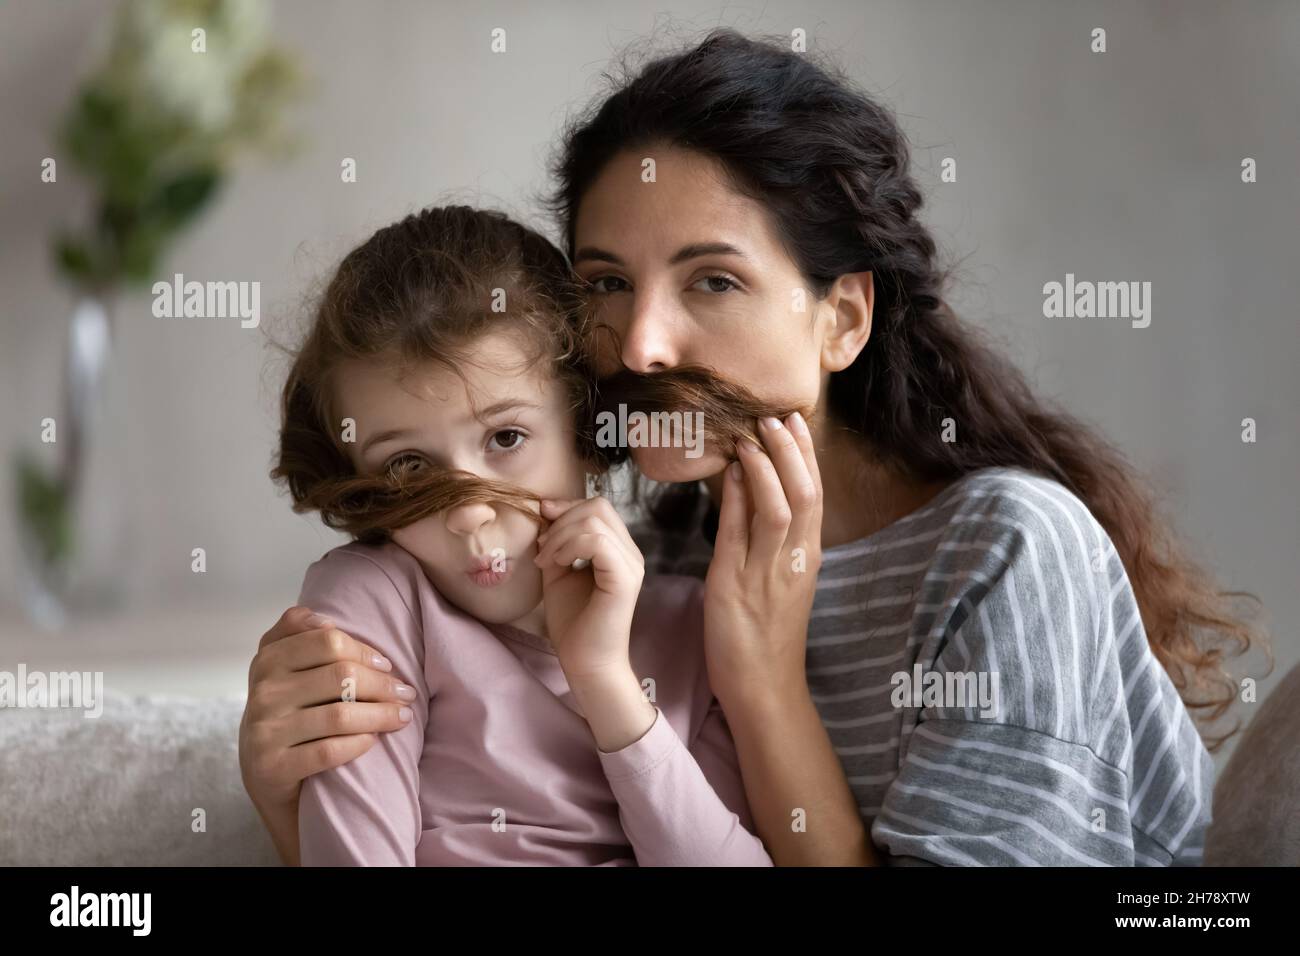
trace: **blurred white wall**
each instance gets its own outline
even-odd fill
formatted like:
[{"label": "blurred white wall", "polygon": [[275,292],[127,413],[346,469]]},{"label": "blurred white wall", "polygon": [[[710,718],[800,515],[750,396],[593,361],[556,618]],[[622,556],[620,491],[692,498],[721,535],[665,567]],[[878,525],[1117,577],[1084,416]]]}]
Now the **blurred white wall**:
[{"label": "blurred white wall", "polygon": [[[1300,219],[1300,6],[1294,3],[1140,2],[767,2],[762,5],[634,3],[352,3],[341,0],[284,0],[273,5],[277,34],[307,65],[314,88],[297,115],[306,148],[289,164],[250,164],[167,260],[164,276],[262,282],[263,329],[243,330],[233,321],[154,319],[147,293],[124,303],[119,316],[109,471],[131,531],[119,571],[134,606],[289,604],[306,565],[342,538],[293,513],[268,479],[280,369],[263,345],[268,325],[298,312],[302,295],[350,247],[409,210],[448,199],[495,205],[551,230],[529,202],[548,183],[545,163],[564,117],[605,88],[598,76],[612,54],[670,22],[667,40],[720,24],[771,34],[806,28],[811,48],[830,48],[856,81],[898,110],[913,142],[918,173],[933,197],[928,217],[947,252],[967,257],[957,297],[964,315],[1002,337],[1045,392],[1099,425],[1163,486],[1166,504],[1227,585],[1260,594],[1272,618],[1280,673],[1300,657],[1300,509],[1296,506],[1300,269],[1295,231]],[[56,186],[40,182],[40,162],[55,153],[51,134],[112,6],[90,0],[15,0],[0,7],[0,425],[0,601],[16,604],[18,564],[9,455],[20,445],[35,447],[40,418],[57,413],[59,364],[70,298],[49,267],[48,240],[57,226],[84,220],[87,197],[67,163]],[[1044,319],[1042,285],[1072,272],[1080,279],[1152,282],[1152,326],[1138,331],[1122,321]],[[1241,184],[1238,164],[1247,155],[1258,161],[1259,183]],[[508,30],[509,54],[489,53],[489,30]],[[956,157],[958,182],[938,183],[940,161]],[[1089,52],[1089,32],[1107,29],[1108,53]],[[358,183],[340,182],[342,158],[358,160]],[[207,549],[207,574],[189,570],[193,547]],[[1258,420],[1258,443],[1240,441],[1244,417]]]}]

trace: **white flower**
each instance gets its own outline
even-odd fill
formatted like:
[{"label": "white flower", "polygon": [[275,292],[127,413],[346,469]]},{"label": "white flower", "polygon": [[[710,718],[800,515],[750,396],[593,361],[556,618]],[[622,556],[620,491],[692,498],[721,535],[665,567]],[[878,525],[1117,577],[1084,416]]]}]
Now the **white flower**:
[{"label": "white flower", "polygon": [[[203,133],[221,133],[233,119],[238,82],[263,49],[268,33],[266,10],[261,0],[129,0],[125,7],[122,40],[133,51],[119,50],[135,73],[128,85],[143,106],[187,121]],[[203,52],[195,51],[194,29],[205,30]]]}]

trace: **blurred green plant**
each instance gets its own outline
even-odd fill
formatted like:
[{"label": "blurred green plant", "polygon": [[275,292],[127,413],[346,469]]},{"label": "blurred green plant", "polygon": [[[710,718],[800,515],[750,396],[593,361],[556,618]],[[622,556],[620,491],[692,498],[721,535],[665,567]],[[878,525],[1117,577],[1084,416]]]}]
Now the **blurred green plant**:
[{"label": "blurred green plant", "polygon": [[56,567],[67,560],[73,549],[73,534],[70,518],[70,505],[67,485],[63,480],[49,477],[34,458],[24,454],[17,457],[16,468],[19,501],[26,531],[33,537],[38,552],[36,557],[44,569]]},{"label": "blurred green plant", "polygon": [[[304,85],[295,60],[272,43],[265,0],[122,0],[101,42],[96,62],[79,86],[56,134],[62,154],[93,187],[93,211],[85,226],[56,235],[52,244],[56,269],[82,296],[97,299],[111,317],[113,297],[120,289],[155,281],[168,245],[210,205],[242,152],[255,150],[283,157],[296,145],[282,124],[282,114]],[[54,590],[75,550],[73,511],[84,463],[81,452],[83,423],[76,421],[88,383],[99,382],[97,363],[107,361],[107,349],[87,349],[74,330],[70,368],[64,394],[71,396],[65,413],[75,420],[60,429],[74,437],[53,469],[20,453],[14,460],[19,518],[39,573]]]},{"label": "blurred green plant", "polygon": [[95,212],[87,228],[60,235],[55,242],[56,261],[62,274],[83,290],[101,291],[152,280],[169,242],[212,202],[239,152],[252,148],[285,153],[293,146],[278,120],[302,84],[295,61],[270,43],[266,5],[260,0],[125,0],[118,9],[102,59],[81,85],[59,130],[59,142],[74,165],[96,188]]}]

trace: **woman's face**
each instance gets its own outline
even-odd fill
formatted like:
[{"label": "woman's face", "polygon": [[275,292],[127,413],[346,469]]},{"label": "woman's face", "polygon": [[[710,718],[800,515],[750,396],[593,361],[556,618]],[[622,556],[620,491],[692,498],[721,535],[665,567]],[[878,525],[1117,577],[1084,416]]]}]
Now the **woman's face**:
[{"label": "woman's face", "polygon": [[[400,378],[390,361],[348,361],[333,376],[333,407],[338,416],[356,419],[356,441],[347,446],[354,466],[362,474],[381,474],[398,462],[417,468],[425,462],[519,485],[544,498],[582,498],[585,492],[585,468],[575,449],[573,425],[562,385],[531,360],[514,335],[494,331],[474,344],[474,363],[455,373],[433,362]],[[474,503],[454,507],[394,531],[392,540],[419,560],[427,576],[443,596],[465,612],[488,623],[525,623],[542,601],[541,571],[533,562],[539,525],[514,508],[502,504]]]},{"label": "woman's face", "polygon": [[[733,189],[718,162],[703,154],[672,146],[616,155],[581,199],[575,223],[575,270],[592,285],[597,317],[621,336],[623,362],[635,372],[651,373],[686,364],[703,364],[768,400],[819,406],[829,371],[846,366],[844,332],[837,329],[835,301],[817,301],[778,239],[769,213],[758,203]],[[690,459],[678,448],[637,447],[631,451],[639,470],[655,480],[691,481],[717,475],[727,463],[715,450]],[[856,357],[869,331],[870,281],[867,273],[866,327],[851,354]],[[648,156],[655,160],[655,182],[642,182],[642,160]],[[610,355],[601,360],[602,375],[613,369]]]}]

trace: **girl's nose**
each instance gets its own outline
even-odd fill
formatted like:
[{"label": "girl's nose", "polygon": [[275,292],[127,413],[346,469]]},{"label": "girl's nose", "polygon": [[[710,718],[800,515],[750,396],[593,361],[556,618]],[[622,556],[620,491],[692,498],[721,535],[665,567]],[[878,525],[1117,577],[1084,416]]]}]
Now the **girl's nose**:
[{"label": "girl's nose", "polygon": [[447,510],[445,520],[447,529],[454,534],[468,537],[473,535],[496,518],[496,510],[492,505],[484,502],[476,502],[456,506]]}]

